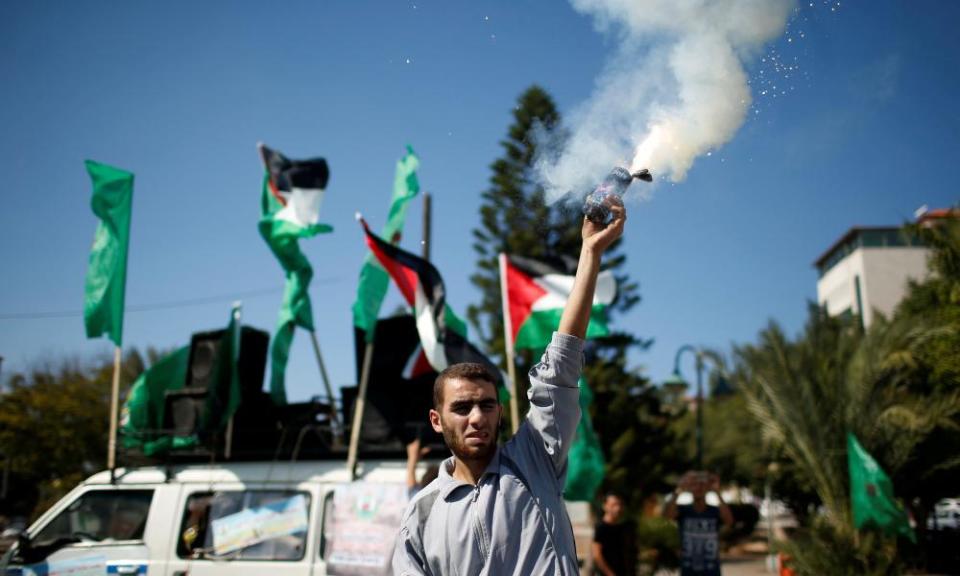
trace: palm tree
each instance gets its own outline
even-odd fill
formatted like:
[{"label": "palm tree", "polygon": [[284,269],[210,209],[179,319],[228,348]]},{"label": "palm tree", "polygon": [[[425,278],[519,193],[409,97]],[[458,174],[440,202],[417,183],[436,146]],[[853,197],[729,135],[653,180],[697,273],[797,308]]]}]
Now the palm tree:
[{"label": "palm tree", "polygon": [[779,449],[808,476],[823,504],[831,512],[832,522],[840,526],[849,525],[845,478],[845,395],[846,391],[845,368],[849,363],[861,338],[854,322],[840,318],[832,318],[811,306],[810,317],[803,336],[792,343],[775,322],[760,334],[760,344],[737,347],[735,351],[739,384],[747,397],[749,407],[761,426],[765,440]]},{"label": "palm tree", "polygon": [[[739,384],[749,400],[749,408],[761,426],[766,440],[779,450],[811,484],[822,503],[825,514],[814,520],[802,545],[790,546],[801,573],[837,573],[884,574],[896,569],[896,541],[877,534],[857,534],[850,510],[845,434],[852,431],[898,485],[898,473],[918,456],[917,452],[936,431],[955,428],[960,414],[960,397],[955,390],[922,391],[926,372],[921,355],[927,344],[953,328],[918,317],[902,316],[890,321],[880,317],[865,334],[854,317],[829,317],[825,311],[811,304],[809,319],[803,333],[792,342],[774,322],[761,334],[759,344],[738,347],[735,351]],[[922,490],[922,483],[911,482],[910,489]]]}]

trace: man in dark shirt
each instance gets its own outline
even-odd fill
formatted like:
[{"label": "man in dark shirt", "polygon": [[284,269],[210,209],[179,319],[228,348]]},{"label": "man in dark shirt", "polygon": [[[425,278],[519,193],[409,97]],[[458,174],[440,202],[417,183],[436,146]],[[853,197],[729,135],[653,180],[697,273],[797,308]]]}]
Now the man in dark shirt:
[{"label": "man in dark shirt", "polygon": [[[719,534],[721,521],[725,529],[733,525],[733,515],[721,497],[719,477],[703,472],[688,472],[681,479],[665,511],[665,516],[677,521],[681,540],[681,576],[721,576],[719,553]],[[690,491],[694,497],[691,505],[677,506],[677,498],[683,491]],[[719,501],[719,507],[708,505],[705,496],[710,491],[714,492]]]},{"label": "man in dark shirt", "polygon": [[634,531],[629,523],[621,521],[624,505],[624,501],[620,495],[612,492],[605,495],[603,503],[603,515],[601,521],[596,525],[592,550],[594,566],[594,575],[599,576],[616,576],[633,575],[636,562],[636,556],[634,552]]}]

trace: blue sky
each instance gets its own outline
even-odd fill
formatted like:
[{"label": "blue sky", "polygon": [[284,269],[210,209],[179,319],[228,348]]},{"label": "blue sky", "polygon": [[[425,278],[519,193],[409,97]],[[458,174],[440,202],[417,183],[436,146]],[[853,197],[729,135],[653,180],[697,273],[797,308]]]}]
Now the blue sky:
[{"label": "blue sky", "polygon": [[[90,186],[82,161],[89,157],[136,173],[124,346],[173,347],[187,342],[192,332],[225,326],[233,299],[244,300],[244,322],[273,332],[282,292],[282,271],[257,232],[261,168],[254,145],[261,140],[292,157],[326,156],[332,175],[321,216],[336,232],[301,243],[316,272],[311,290],[320,344],[335,386],[355,382],[350,308],[365,247],[352,213],[360,209],[376,229],[386,217],[395,163],[409,142],[421,156],[420,183],[434,198],[432,259],[446,279],[450,304],[460,312],[480,297],[468,280],[475,262],[469,229],[478,224],[477,208],[518,94],[534,82],[549,90],[563,113],[589,99],[595,80],[616,47],[616,38],[598,33],[590,19],[563,2],[424,2],[7,2],[0,4],[0,162],[7,180],[0,220],[0,346],[4,375],[62,356],[109,356],[106,340],[85,340],[81,315],[84,275],[96,221],[89,208]],[[729,144],[697,161],[684,183],[660,185],[651,200],[632,205],[625,241],[629,273],[640,283],[643,302],[615,325],[656,341],[651,349],[632,358],[633,365],[658,382],[669,375],[676,349],[686,342],[728,350],[731,343],[750,341],[773,318],[793,333],[801,329],[817,278],[811,262],[850,226],[901,224],[922,204],[938,207],[958,203],[960,112],[957,106],[960,4],[946,0],[831,2],[799,3],[785,35],[768,48],[800,67],[781,95],[759,94],[775,71],[762,55],[748,65],[756,98],[748,120]],[[299,333],[288,369],[288,395],[296,401],[323,391],[306,333]],[[420,203],[411,206],[404,246],[417,252],[421,228]],[[400,302],[394,291],[383,310],[392,311]],[[156,304],[203,302],[157,309]]]}]

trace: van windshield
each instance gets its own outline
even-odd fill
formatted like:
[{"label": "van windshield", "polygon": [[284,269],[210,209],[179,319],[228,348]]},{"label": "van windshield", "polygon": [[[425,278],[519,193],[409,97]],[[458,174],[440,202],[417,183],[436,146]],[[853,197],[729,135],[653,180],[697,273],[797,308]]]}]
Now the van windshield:
[{"label": "van windshield", "polygon": [[33,540],[39,546],[47,545],[61,539],[74,539],[80,541],[125,541],[142,539],[153,496],[153,490],[96,490],[83,493],[41,530]]}]

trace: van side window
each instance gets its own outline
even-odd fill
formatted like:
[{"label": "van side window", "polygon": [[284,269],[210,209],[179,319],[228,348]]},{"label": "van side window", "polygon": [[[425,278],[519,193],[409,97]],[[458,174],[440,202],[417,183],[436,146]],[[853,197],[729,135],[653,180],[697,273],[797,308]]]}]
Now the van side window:
[{"label": "van side window", "polygon": [[38,544],[47,544],[62,538],[76,539],[78,541],[125,541],[142,539],[153,495],[153,490],[99,490],[85,493],[75,500],[40,531],[34,540]]},{"label": "van side window", "polygon": [[237,491],[199,492],[190,495],[187,501],[179,534],[177,553],[180,558],[204,558],[234,560],[290,561],[303,559],[306,547],[310,496],[307,492],[249,490]]}]

